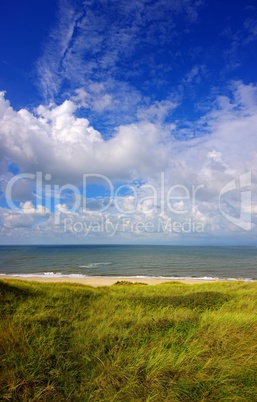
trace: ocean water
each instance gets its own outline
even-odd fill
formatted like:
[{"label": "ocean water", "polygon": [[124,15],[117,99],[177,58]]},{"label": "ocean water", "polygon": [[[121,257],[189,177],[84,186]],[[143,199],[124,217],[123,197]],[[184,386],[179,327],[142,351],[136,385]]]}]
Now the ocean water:
[{"label": "ocean water", "polygon": [[125,277],[137,277],[141,278],[156,277],[171,279],[188,278],[199,278],[208,280],[215,279],[230,279],[257,280],[257,247],[214,247],[162,246],[131,246],[98,245],[66,246],[0,246],[0,277],[7,275],[17,276],[64,277],[78,277],[99,276],[120,278]]}]

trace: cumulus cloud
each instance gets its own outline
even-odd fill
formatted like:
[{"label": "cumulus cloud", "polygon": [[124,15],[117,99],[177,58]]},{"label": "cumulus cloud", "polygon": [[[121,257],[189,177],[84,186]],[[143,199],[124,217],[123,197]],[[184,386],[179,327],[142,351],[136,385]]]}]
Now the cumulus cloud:
[{"label": "cumulus cloud", "polygon": [[45,207],[41,205],[34,207],[30,201],[26,201],[28,202],[21,203],[20,206],[21,207],[19,211],[15,210],[12,210],[1,208],[1,215],[3,223],[3,227],[7,229],[27,228],[31,228],[34,224],[37,217],[44,218],[48,218],[50,215],[50,211]]},{"label": "cumulus cloud", "polygon": [[22,213],[28,215],[37,217],[48,217],[50,213],[50,211],[45,207],[41,205],[37,205],[35,208],[31,201],[27,201],[25,202],[20,204],[20,205],[22,209]]},{"label": "cumulus cloud", "polygon": [[73,182],[78,183],[84,173],[103,173],[113,179],[130,178],[143,175],[155,170],[166,169],[168,155],[164,143],[169,130],[147,122],[118,127],[114,137],[108,140],[104,140],[100,133],[92,127],[87,119],[75,117],[76,105],[71,101],[66,101],[61,105],[48,108],[41,106],[36,110],[36,114],[32,114],[23,109],[17,112],[12,109],[9,102],[5,100],[2,93],[0,101],[0,112],[1,126],[0,130],[1,140],[1,154],[6,160],[10,160],[18,165],[23,173],[41,171],[52,174],[54,180],[61,182]]}]

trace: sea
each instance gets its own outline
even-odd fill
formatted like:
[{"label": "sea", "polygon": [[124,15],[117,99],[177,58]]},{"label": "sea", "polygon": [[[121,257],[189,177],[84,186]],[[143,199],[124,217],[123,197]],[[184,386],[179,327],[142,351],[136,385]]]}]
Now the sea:
[{"label": "sea", "polygon": [[115,245],[48,245],[46,246],[0,246],[0,278],[5,276],[22,277],[36,276],[41,277],[51,277],[84,278],[93,276],[102,277],[113,277],[120,279],[127,277],[136,278],[158,278],[170,280],[182,279],[223,280],[242,280],[246,281],[257,280],[257,247],[233,246],[229,247],[165,246]]}]

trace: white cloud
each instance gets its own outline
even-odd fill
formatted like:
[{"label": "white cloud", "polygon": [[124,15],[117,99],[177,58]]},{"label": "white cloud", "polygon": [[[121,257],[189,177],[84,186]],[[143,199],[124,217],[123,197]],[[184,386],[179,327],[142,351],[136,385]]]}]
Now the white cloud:
[{"label": "white cloud", "polygon": [[79,88],[75,90],[75,94],[70,99],[80,106],[94,111],[100,113],[106,110],[112,109],[113,107],[112,96],[107,93],[105,93],[105,89],[104,85],[97,85],[95,84],[89,84],[90,93],[86,92],[83,88]]},{"label": "white cloud", "polygon": [[[112,178],[131,178],[135,175],[139,177],[155,169],[166,169],[168,155],[162,142],[167,134],[163,128],[147,122],[119,127],[114,137],[106,142],[99,132],[93,128],[85,118],[76,118],[74,114],[77,105],[70,101],[65,101],[62,105],[48,108],[41,106],[37,109],[37,115],[32,114],[25,110],[14,111],[2,95],[0,102],[0,115],[1,125],[0,130],[2,155],[18,165],[23,173],[41,171],[52,174],[54,180],[67,183],[81,180],[83,173],[103,173]],[[159,144],[156,150],[156,143]]]},{"label": "white cloud", "polygon": [[201,81],[204,74],[205,67],[202,65],[196,65],[192,67],[192,68],[187,74],[183,80],[184,83],[187,84],[193,84],[191,83],[199,84]]},{"label": "white cloud", "polygon": [[18,228],[29,228],[33,225],[34,221],[33,217],[25,215],[12,213],[9,211],[4,214],[4,228],[7,229],[14,229],[14,230]]},{"label": "white cloud", "polygon": [[171,113],[171,111],[177,107],[177,104],[173,102],[168,100],[163,100],[165,101],[155,101],[151,106],[147,107],[143,107],[138,109],[137,116],[140,120],[145,120],[154,122],[158,121],[160,122],[164,121],[167,116]]},{"label": "white cloud", "polygon": [[21,209],[23,214],[34,216],[43,217],[47,217],[50,215],[50,211],[45,206],[39,205],[38,204],[35,208],[31,201],[27,201],[25,202],[20,204]]},{"label": "white cloud", "polygon": [[245,22],[244,24],[244,28],[246,29],[248,35],[244,42],[246,44],[253,41],[257,39],[257,20],[252,18],[248,18]]},{"label": "white cloud", "polygon": [[59,2],[58,19],[58,29],[53,28],[50,33],[48,42],[47,42],[43,56],[39,59],[37,65],[39,80],[39,87],[48,102],[54,99],[55,96],[58,92],[63,79],[59,74],[61,70],[65,68],[65,60],[69,49],[71,45],[74,34],[74,31],[76,27],[77,21],[81,16],[81,12],[78,12],[75,8],[71,6],[69,0],[63,0]]}]

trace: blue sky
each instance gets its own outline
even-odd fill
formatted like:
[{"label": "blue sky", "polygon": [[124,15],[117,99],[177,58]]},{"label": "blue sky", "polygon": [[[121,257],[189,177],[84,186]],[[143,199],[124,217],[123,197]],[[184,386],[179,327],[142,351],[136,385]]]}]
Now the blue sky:
[{"label": "blue sky", "polygon": [[[0,158],[0,218],[2,243],[116,243],[219,244],[256,244],[257,202],[256,196],[257,48],[257,7],[255,1],[158,0],[154,1],[80,1],[26,0],[22,2],[11,0],[0,6],[0,91],[3,91],[0,105],[1,135]],[[220,197],[223,187],[234,181],[237,187]],[[242,205],[242,190],[251,192],[251,200]],[[251,174],[250,183],[239,189],[247,172]],[[42,173],[42,191],[39,191],[37,171]],[[199,191],[194,195],[194,189],[199,186]]]}]

